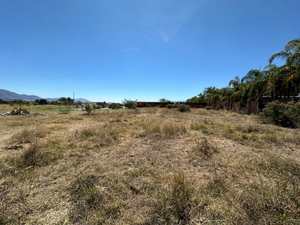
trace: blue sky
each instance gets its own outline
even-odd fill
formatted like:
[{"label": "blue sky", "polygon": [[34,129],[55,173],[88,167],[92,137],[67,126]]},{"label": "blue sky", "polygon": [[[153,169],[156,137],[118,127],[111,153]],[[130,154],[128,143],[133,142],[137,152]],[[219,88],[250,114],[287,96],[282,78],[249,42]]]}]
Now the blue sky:
[{"label": "blue sky", "polygon": [[[142,101],[157,101],[162,98],[173,100],[185,100],[202,92],[205,87],[214,86],[219,88],[227,86],[230,80],[237,76],[243,77],[249,70],[263,68],[271,55],[282,50],[287,42],[300,36],[299,19],[300,0],[255,0],[249,1],[231,0],[62,0],[42,1],[38,0],[2,0],[0,7],[0,88],[23,94],[31,94],[43,97],[72,97],[74,91],[76,96],[94,101],[121,102],[123,98]],[[275,61],[276,65],[282,65],[282,61]]]}]

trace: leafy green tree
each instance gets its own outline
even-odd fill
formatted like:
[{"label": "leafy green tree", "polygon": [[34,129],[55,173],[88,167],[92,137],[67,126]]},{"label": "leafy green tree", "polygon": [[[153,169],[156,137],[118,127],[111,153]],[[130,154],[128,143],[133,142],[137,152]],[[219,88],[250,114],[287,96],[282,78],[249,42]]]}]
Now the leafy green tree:
[{"label": "leafy green tree", "polygon": [[68,97],[67,100],[67,104],[69,105],[73,105],[74,104],[74,100],[72,98]]},{"label": "leafy green tree", "polygon": [[74,104],[74,100],[72,98],[68,97],[67,98],[65,97],[60,97],[62,98],[58,99],[58,103],[59,102],[65,105],[70,105]]},{"label": "leafy green tree", "polygon": [[48,104],[48,101],[45,99],[40,99],[39,104],[43,105]]},{"label": "leafy green tree", "polygon": [[170,100],[163,98],[159,100],[161,103],[170,103]]},{"label": "leafy green tree", "polygon": [[8,104],[8,101],[6,101],[2,99],[0,99],[0,104]]},{"label": "leafy green tree", "polygon": [[137,100],[133,101],[134,100],[124,99],[122,103],[123,103],[123,106],[124,104],[126,108],[131,109],[136,109],[137,107]]},{"label": "leafy green tree", "polygon": [[67,98],[63,97],[62,97],[58,99],[58,103],[59,102],[62,104],[66,105],[67,101]]},{"label": "leafy green tree", "polygon": [[56,101],[54,101],[48,102],[52,105],[57,105],[61,104],[58,100]]}]

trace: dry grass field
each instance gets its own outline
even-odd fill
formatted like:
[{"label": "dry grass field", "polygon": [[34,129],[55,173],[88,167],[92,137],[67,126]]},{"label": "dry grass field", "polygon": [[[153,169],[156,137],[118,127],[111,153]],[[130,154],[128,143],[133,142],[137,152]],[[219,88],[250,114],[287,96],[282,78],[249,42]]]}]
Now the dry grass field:
[{"label": "dry grass field", "polygon": [[[203,109],[193,109],[189,112],[182,113],[172,109],[149,108],[133,110],[99,110],[91,115],[86,115],[81,111],[74,111],[67,114],[44,110],[47,106],[29,106],[31,114],[26,116],[0,116],[0,224],[164,224],[300,224],[300,130],[283,128],[262,123],[257,116],[251,116],[222,111],[207,111]],[[0,113],[12,110],[10,106],[0,105]]]}]

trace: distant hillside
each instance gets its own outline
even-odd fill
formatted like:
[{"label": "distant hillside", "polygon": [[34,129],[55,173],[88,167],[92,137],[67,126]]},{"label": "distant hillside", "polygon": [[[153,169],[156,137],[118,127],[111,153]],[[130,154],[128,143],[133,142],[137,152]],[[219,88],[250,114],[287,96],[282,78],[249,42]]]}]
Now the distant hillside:
[{"label": "distant hillside", "polygon": [[82,98],[77,98],[76,97],[75,102],[82,101],[80,102],[85,102],[89,100]]},{"label": "distant hillside", "polygon": [[[49,101],[55,101],[59,99],[60,98],[44,98],[37,96],[34,95],[18,94],[17,93],[2,89],[0,89],[0,99],[7,101],[17,100],[30,101],[35,101],[37,99],[47,99]],[[87,101],[86,99],[82,98],[79,98],[75,99],[75,102],[79,101],[83,102]]]},{"label": "distant hillside", "polygon": [[[81,98],[76,98],[75,101],[76,102],[80,101],[83,102],[89,101],[87,99]],[[60,98],[44,98],[48,101],[56,101]]]},{"label": "distant hillside", "polygon": [[33,95],[19,94],[2,89],[0,89],[0,99],[8,101],[12,100],[16,100],[31,101],[35,101],[37,99],[41,99],[41,97]]}]

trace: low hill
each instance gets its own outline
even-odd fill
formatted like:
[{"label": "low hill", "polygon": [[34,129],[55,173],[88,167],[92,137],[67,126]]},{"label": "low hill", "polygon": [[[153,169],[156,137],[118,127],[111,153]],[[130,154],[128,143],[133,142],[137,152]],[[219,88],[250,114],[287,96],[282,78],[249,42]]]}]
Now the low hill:
[{"label": "low hill", "polygon": [[[49,101],[55,101],[59,99],[60,98],[43,98],[35,95],[17,94],[17,93],[2,89],[0,89],[0,99],[7,101],[17,100],[30,101],[35,101],[37,99],[47,99]],[[86,99],[82,98],[79,98],[75,99],[75,102],[79,101],[83,102],[87,101]]]},{"label": "low hill", "polygon": [[35,101],[37,99],[41,99],[41,97],[33,95],[20,94],[2,89],[0,89],[0,99],[8,101],[11,100],[16,100],[31,101]]}]

